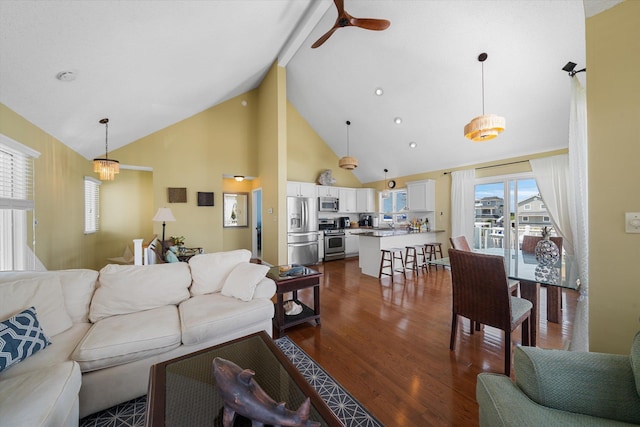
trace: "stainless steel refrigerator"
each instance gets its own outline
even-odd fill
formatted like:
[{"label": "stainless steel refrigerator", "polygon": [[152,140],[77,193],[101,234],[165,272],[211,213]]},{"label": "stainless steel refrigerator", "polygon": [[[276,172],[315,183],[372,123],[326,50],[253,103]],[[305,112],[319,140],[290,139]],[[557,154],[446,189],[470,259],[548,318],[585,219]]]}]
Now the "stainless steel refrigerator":
[{"label": "stainless steel refrigerator", "polygon": [[318,223],[316,198],[294,197],[287,197],[288,257],[288,263],[306,265],[318,263]]}]

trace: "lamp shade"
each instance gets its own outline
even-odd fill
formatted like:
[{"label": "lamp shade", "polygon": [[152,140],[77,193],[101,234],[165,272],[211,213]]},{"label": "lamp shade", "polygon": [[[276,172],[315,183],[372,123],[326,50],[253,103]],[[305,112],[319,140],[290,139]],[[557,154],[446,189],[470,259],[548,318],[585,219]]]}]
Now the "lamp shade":
[{"label": "lamp shade", "polygon": [[174,217],[170,208],[159,208],[152,220],[156,222],[171,222],[176,221],[175,217]]},{"label": "lamp shade", "polygon": [[497,137],[499,133],[503,132],[505,128],[505,118],[496,115],[490,114],[477,117],[472,120],[464,128],[465,137],[475,142],[486,141]]}]

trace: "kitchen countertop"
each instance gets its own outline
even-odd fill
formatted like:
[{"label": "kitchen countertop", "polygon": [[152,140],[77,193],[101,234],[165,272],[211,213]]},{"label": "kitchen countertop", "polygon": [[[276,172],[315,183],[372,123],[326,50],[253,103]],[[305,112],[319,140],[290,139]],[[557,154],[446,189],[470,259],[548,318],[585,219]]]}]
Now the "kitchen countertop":
[{"label": "kitchen countertop", "polygon": [[417,234],[440,233],[445,232],[445,230],[418,231],[409,231],[405,229],[395,229],[383,228],[381,229],[366,229],[367,231],[359,233],[358,236],[375,237],[385,237],[405,235],[412,234]]}]

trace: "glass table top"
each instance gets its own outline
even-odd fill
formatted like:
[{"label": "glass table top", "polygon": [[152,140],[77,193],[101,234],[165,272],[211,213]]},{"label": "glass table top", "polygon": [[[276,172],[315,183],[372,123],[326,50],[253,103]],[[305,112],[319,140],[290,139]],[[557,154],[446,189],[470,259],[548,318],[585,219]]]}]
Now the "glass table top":
[{"label": "glass table top", "polygon": [[277,266],[271,267],[267,273],[268,277],[276,281],[281,281],[299,277],[317,275],[322,274],[317,271],[312,269],[305,266],[293,264],[294,265]]},{"label": "glass table top", "polygon": [[[489,249],[474,250],[474,252],[492,255],[499,255],[504,257],[507,274],[510,279],[531,281],[541,284],[561,287],[571,289],[578,289],[580,285],[577,264],[573,256],[563,254],[560,259],[556,264],[550,266],[541,264],[536,261],[535,255],[510,248],[493,248]],[[430,264],[450,267],[449,257],[432,260]]]},{"label": "glass table top", "polygon": [[[216,388],[212,368],[214,358],[219,357],[232,361],[243,369],[252,369],[255,373],[255,380],[266,393],[276,402],[286,402],[286,408],[295,412],[308,396],[311,397],[311,411],[310,420],[317,421],[323,426],[336,425],[328,408],[317,394],[311,396],[308,389],[315,393],[301,375],[296,379],[292,373],[299,374],[293,365],[288,368],[284,366],[283,361],[289,362],[283,354],[277,356],[274,350],[279,351],[266,334],[256,334],[245,339],[241,339],[168,362],[164,367],[164,426],[222,426],[223,410],[224,403]],[[251,422],[246,418],[237,416],[234,426],[250,426]],[[300,379],[306,384],[301,388]]]}]

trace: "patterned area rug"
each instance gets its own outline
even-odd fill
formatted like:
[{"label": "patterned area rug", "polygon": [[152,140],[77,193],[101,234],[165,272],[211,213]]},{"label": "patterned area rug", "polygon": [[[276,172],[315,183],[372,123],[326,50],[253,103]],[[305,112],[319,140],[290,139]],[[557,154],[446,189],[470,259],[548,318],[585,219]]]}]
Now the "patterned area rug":
[{"label": "patterned area rug", "polygon": [[[381,423],[309,356],[292,341],[287,336],[273,340],[283,352],[292,362],[310,384],[318,393],[340,420],[348,427],[384,427]],[[80,420],[80,427],[139,427],[144,426],[146,403],[146,395],[118,405],[87,417]]]}]

